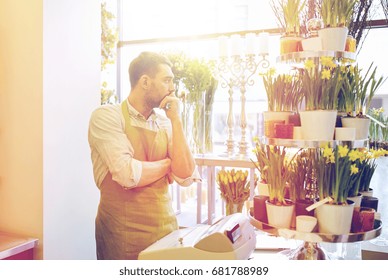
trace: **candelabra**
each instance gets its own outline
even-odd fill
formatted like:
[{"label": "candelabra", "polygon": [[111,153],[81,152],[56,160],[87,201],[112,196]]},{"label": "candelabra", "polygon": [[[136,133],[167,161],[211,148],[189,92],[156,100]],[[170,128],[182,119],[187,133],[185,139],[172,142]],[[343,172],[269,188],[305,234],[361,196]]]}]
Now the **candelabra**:
[{"label": "candelabra", "polygon": [[267,58],[267,53],[262,53],[257,56],[254,54],[239,55],[235,54],[230,57],[224,55],[220,56],[219,60],[213,69],[216,75],[221,81],[221,87],[228,88],[229,100],[229,107],[227,119],[228,133],[228,137],[225,143],[227,148],[226,154],[230,157],[235,155],[234,125],[233,102],[233,97],[234,89],[238,88],[240,92],[241,107],[240,118],[241,138],[238,144],[238,157],[244,158],[248,156],[248,152],[249,144],[246,139],[246,129],[247,125],[245,105],[246,103],[246,87],[254,84],[253,76],[259,68],[268,68],[270,64]]}]

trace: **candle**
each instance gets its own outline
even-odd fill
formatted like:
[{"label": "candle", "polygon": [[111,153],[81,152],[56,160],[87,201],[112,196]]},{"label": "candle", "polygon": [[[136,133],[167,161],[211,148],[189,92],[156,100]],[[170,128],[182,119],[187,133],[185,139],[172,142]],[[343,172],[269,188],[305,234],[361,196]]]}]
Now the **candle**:
[{"label": "candle", "polygon": [[265,32],[263,32],[259,34],[259,54],[266,54],[270,53],[268,51],[269,37],[269,33]]},{"label": "candle", "polygon": [[228,56],[228,37],[226,36],[221,36],[218,38],[219,50],[219,55],[220,57],[224,57]]},{"label": "candle", "polygon": [[237,34],[231,36],[231,55],[234,56],[238,55],[239,57],[241,54],[242,49],[241,42],[241,36]]},{"label": "candle", "polygon": [[256,50],[256,37],[255,33],[247,33],[245,37],[246,46],[246,50],[245,51],[247,55],[255,54]]}]

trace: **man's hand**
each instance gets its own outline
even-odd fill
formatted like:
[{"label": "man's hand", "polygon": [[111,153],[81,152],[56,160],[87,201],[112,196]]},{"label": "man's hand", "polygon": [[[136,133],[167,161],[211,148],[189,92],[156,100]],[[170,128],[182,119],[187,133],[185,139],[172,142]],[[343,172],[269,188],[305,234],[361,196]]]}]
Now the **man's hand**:
[{"label": "man's hand", "polygon": [[160,108],[164,110],[166,114],[167,117],[171,120],[175,120],[176,118],[180,118],[180,102],[179,98],[176,97],[174,93],[171,93],[171,94],[167,96],[162,100],[160,104]]}]

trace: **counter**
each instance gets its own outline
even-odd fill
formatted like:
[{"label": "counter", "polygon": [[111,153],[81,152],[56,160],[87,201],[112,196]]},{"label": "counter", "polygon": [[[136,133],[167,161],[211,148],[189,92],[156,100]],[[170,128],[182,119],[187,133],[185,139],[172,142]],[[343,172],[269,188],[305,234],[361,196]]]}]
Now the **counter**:
[{"label": "counter", "polygon": [[34,238],[26,237],[10,233],[2,232],[0,230],[0,260],[34,260],[34,249],[38,244],[38,239]]}]

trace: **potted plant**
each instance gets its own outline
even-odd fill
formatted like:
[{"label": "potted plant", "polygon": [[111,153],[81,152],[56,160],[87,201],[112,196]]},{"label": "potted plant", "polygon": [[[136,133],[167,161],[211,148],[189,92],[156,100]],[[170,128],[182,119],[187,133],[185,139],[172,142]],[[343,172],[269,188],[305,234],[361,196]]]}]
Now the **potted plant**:
[{"label": "potted plant", "polygon": [[262,195],[269,196],[267,182],[267,176],[268,168],[266,168],[266,162],[264,159],[262,152],[265,151],[265,145],[256,137],[252,140],[254,140],[255,146],[253,150],[253,154],[254,153],[256,157],[255,161],[251,160],[254,164],[260,175],[260,178],[258,182],[258,191],[259,195]]},{"label": "potted plant", "polygon": [[[305,106],[305,110],[300,112],[302,131],[303,136],[305,140],[332,140],[333,138],[337,115],[338,97],[340,91],[342,87],[341,68],[335,63],[333,58],[329,57],[320,57],[318,65],[312,60],[308,58],[305,62],[304,69],[300,69],[300,76],[302,80],[302,91],[304,96]],[[319,126],[315,125],[318,123],[325,125]]]},{"label": "potted plant", "polygon": [[[292,138],[293,123],[289,124],[290,118],[294,112],[297,112],[301,102],[301,83],[297,73],[291,74],[277,74],[275,69],[272,68],[262,75],[263,81],[267,96],[268,110],[264,112],[265,136],[272,138],[274,137],[279,138]],[[279,133],[276,133],[275,126],[277,122],[279,125]],[[289,133],[283,134],[281,129]]]},{"label": "potted plant", "polygon": [[363,150],[358,163],[360,173],[359,190],[364,196],[368,196],[372,195],[372,190],[370,186],[371,181],[372,177],[376,170],[377,166],[376,159],[380,157],[388,154],[388,151],[384,149],[372,149],[367,150]]},{"label": "potted plant", "polygon": [[300,35],[300,20],[299,16],[305,5],[306,1],[296,0],[277,0],[276,2],[272,0],[271,5],[279,24],[283,29],[284,33],[280,41],[280,53],[283,54],[292,52],[296,52],[301,50],[301,42],[302,38]]},{"label": "potted plant", "polygon": [[386,115],[385,115],[383,107],[379,107],[381,108],[371,108],[368,115],[369,115],[371,119],[371,123],[369,127],[369,143],[370,147],[376,149],[380,148],[384,149],[388,149],[388,116]]},{"label": "potted plant", "polygon": [[342,51],[346,50],[345,49],[346,41],[348,33],[348,27],[352,18],[354,6],[356,1],[354,0],[322,0],[321,9],[321,14],[324,25],[324,27],[318,31],[320,37],[322,41],[322,50]]},{"label": "potted plant", "polygon": [[360,172],[354,162],[353,153],[353,149],[350,149],[346,146],[339,145],[334,148],[332,148],[327,145],[320,151],[316,164],[317,176],[317,184],[319,192],[319,199],[330,201],[315,209],[320,232],[335,234],[346,234],[350,232],[351,222],[354,206],[354,202],[347,199],[349,193],[350,183],[353,174]]},{"label": "potted plant", "polygon": [[194,153],[205,153],[212,152],[212,113],[215,93],[218,86],[218,81],[212,76],[210,63],[202,59],[188,57],[183,51],[178,52],[170,51],[161,53],[169,59],[172,64],[172,70],[174,74],[174,84],[177,96],[181,99],[183,104],[182,117],[184,129],[191,148]]},{"label": "potted plant", "polygon": [[[322,44],[321,39],[318,35],[318,31],[323,28],[323,23],[322,19],[318,18],[312,18],[307,21],[306,26],[307,36],[301,41],[302,45],[303,51],[321,51],[322,49]],[[310,1],[309,4],[310,6]]]},{"label": "potted plant", "polygon": [[256,168],[266,172],[268,186],[269,196],[268,200],[266,202],[266,209],[268,216],[268,223],[272,226],[280,228],[289,228],[291,224],[294,210],[294,204],[292,201],[285,198],[285,193],[290,174],[289,166],[289,162],[286,155],[287,153],[287,148],[278,146],[264,145],[261,143],[256,143],[256,148],[255,152],[257,158],[264,162],[264,168],[259,167],[254,160]]},{"label": "potted plant", "polygon": [[263,229],[268,222],[266,207],[266,202],[269,198],[269,191],[267,181],[267,174],[268,168],[266,168],[266,161],[265,161],[262,153],[265,151],[265,145],[256,137],[252,140],[254,140],[255,146],[253,152],[256,157],[254,161],[252,160],[254,164],[260,175],[257,184],[257,188],[258,194],[254,196],[254,201],[253,210],[255,219],[259,221],[264,223]]},{"label": "potted plant", "polygon": [[290,190],[290,199],[295,202],[295,215],[307,215],[314,216],[314,210],[308,211],[305,209],[310,205],[314,203],[314,193],[316,186],[316,177],[315,173],[314,164],[315,151],[312,149],[304,149],[296,155],[295,159],[291,162],[290,167],[290,178],[288,183]]},{"label": "potted plant", "polygon": [[370,119],[367,117],[366,112],[369,112],[371,102],[376,92],[379,88],[387,79],[382,76],[377,79],[376,74],[377,66],[372,69],[373,65],[373,61],[368,68],[365,74],[362,71],[357,65],[354,67],[350,67],[343,79],[343,88],[341,95],[344,101],[344,105],[347,115],[346,117],[342,118],[341,122],[343,127],[352,127],[356,128],[356,139],[367,139],[368,137],[370,123]]}]

